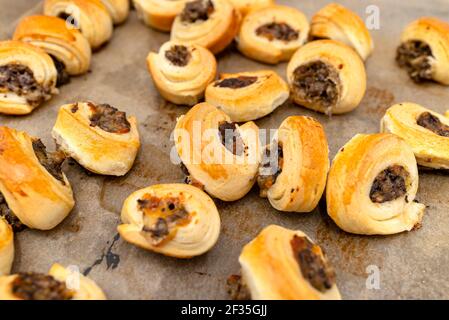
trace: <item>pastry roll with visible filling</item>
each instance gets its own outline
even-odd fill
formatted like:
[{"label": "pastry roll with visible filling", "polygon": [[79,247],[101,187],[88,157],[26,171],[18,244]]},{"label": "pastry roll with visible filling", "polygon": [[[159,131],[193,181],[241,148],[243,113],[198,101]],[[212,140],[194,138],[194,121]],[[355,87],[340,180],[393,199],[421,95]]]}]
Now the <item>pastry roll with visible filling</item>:
[{"label": "pastry roll with visible filling", "polygon": [[33,272],[24,272],[8,276],[4,276],[0,277],[0,300],[105,300],[106,296],[94,281],[76,271],[73,271],[58,264],[54,264],[50,269],[48,274],[37,273]]},{"label": "pastry roll with visible filling", "polygon": [[130,6],[130,0],[100,0],[107,9],[109,13],[112,18],[114,24],[120,24],[124,22],[127,18],[129,14]]},{"label": "pastry roll with visible filling", "polygon": [[291,230],[275,225],[270,225],[261,231],[259,235],[244,247],[238,260],[241,266],[241,276],[231,276],[228,280],[229,292],[232,298],[238,300],[340,300],[341,296],[337,287],[335,272],[321,248],[316,244],[303,232]]},{"label": "pastry roll with visible filling", "polygon": [[395,105],[388,109],[381,121],[381,132],[390,132],[403,138],[412,149],[419,165],[435,169],[449,169],[449,120],[448,118],[414,103],[401,103]]},{"label": "pastry roll with visible filling", "polygon": [[311,117],[301,116],[290,116],[283,121],[277,133],[277,137],[265,150],[259,170],[258,181],[261,197],[267,197],[274,209],[289,212],[311,212],[318,204],[324,191],[329,168],[328,145],[324,130],[320,123]]},{"label": "pastry roll with visible filling", "polygon": [[182,11],[175,19],[171,32],[171,40],[184,42],[190,44],[196,44],[208,48],[212,53],[216,54],[225,49],[231,43],[238,31],[240,23],[240,14],[228,0],[194,0],[186,2]]},{"label": "pastry roll with visible filling", "polygon": [[44,51],[37,47],[18,41],[0,41],[0,113],[17,115],[28,114],[45,101],[50,99],[52,95],[59,92],[56,88],[57,78],[57,71],[51,57]]},{"label": "pastry roll with visible filling", "polygon": [[315,14],[311,21],[311,27],[309,36],[311,40],[322,39],[330,39],[342,42],[349,46],[354,48],[363,60],[366,60],[372,52],[374,48],[373,41],[369,32],[363,21],[356,13],[337,3],[331,3],[324,7]]},{"label": "pastry roll with visible filling", "polygon": [[[14,256],[14,234],[12,228],[6,220],[6,219],[0,216],[0,276],[7,275],[10,273],[13,262]],[[0,204],[0,211],[1,209],[2,204]]]},{"label": "pastry roll with visible filling", "polygon": [[244,18],[237,40],[238,44],[238,48],[245,56],[265,63],[276,64],[280,62],[290,60],[295,51],[305,43],[308,37],[309,29],[309,23],[305,15],[297,9],[285,6],[276,5],[267,7],[253,11]]},{"label": "pastry roll with visible filling", "polygon": [[47,230],[54,228],[70,213],[74,205],[74,201],[71,186],[61,168],[63,162],[65,158],[61,152],[47,152],[44,144],[38,139],[30,136],[26,133],[5,127],[0,127],[0,193],[3,197],[0,197],[0,211],[10,223],[20,229],[22,224],[34,229]]},{"label": "pastry roll with visible filling", "polygon": [[184,184],[165,184],[163,185],[155,185],[135,192],[126,199],[121,214],[122,224],[118,226],[118,231],[123,239],[141,248],[177,258],[189,258],[204,254],[214,246],[218,239],[220,231],[220,217],[214,202],[206,193],[195,187]]},{"label": "pastry roll with visible filling", "polygon": [[167,100],[173,103],[192,106],[198,103],[204,96],[204,92],[208,84],[214,80],[216,75],[217,63],[213,54],[208,50],[198,45],[191,45],[174,41],[169,41],[162,45],[158,53],[152,52],[147,56],[147,63],[148,69],[156,87],[162,96]]},{"label": "pastry roll with visible filling", "polygon": [[340,114],[348,112],[358,107],[366,91],[366,83],[367,79],[364,64],[360,57],[353,49],[342,43],[332,40],[317,40],[309,43],[299,49],[292,58],[287,67],[287,75],[293,101],[300,105],[313,110],[328,114]]},{"label": "pastry roll with visible filling", "polygon": [[428,17],[423,17],[411,23],[406,27],[401,36],[401,43],[397,50],[396,60],[400,67],[405,69],[412,80],[418,83],[431,80],[438,82],[445,85],[449,85],[449,24],[436,18]]},{"label": "pastry roll with visible filling", "polygon": [[50,16],[54,16],[62,19],[74,29],[79,29],[88,41],[92,49],[97,49],[108,41],[112,37],[113,29],[113,21],[108,11],[107,7],[103,4],[102,0],[45,0],[44,5],[44,14]]},{"label": "pastry roll with visible filling", "polygon": [[188,0],[133,0],[133,3],[136,9],[138,17],[147,25],[158,30],[163,31],[170,31],[176,16],[180,14],[184,8],[185,5]]},{"label": "pastry roll with visible filling", "polygon": [[234,7],[238,9],[242,16],[243,17],[247,15],[249,13],[256,10],[273,5],[275,4],[275,0],[230,0],[230,1],[234,6]]},{"label": "pastry roll with visible filling", "polygon": [[347,232],[368,235],[389,235],[411,230],[415,227],[419,227],[426,207],[414,200],[418,189],[418,173],[416,159],[410,146],[401,138],[392,134],[380,133],[382,134],[359,134],[352,138],[337,154],[330,169],[326,190],[327,210],[329,215],[340,228]]},{"label": "pastry roll with visible filling", "polygon": [[246,72],[242,72],[234,74],[222,74],[219,80],[209,85],[206,90],[206,102],[211,104],[221,109],[235,122],[243,122],[253,120],[264,117],[272,112],[289,98],[289,88],[286,82],[272,70],[262,70],[260,71]]},{"label": "pastry roll with visible filling", "polygon": [[186,175],[186,182],[202,188],[212,196],[225,201],[234,201],[240,199],[246,195],[255,183],[260,161],[260,144],[258,127],[252,122],[248,122],[242,125],[235,123],[221,110],[207,103],[201,103],[192,108],[188,113],[178,119],[174,134],[175,146],[182,163],[183,170]]},{"label": "pastry roll with visible filling", "polygon": [[52,135],[58,145],[60,150],[68,156],[73,158],[81,165],[88,170],[95,173],[105,175],[122,176],[126,174],[132,167],[140,147],[140,140],[138,131],[136,118],[132,116],[127,117],[125,112],[120,111],[108,104],[98,104],[91,102],[80,102],[64,105],[60,108],[57,119],[52,131]]}]

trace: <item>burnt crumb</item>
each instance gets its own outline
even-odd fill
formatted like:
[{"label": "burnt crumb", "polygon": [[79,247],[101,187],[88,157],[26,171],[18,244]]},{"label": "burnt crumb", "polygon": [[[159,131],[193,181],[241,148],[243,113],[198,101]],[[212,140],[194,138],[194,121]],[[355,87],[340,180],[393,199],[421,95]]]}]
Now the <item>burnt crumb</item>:
[{"label": "burnt crumb", "polygon": [[50,55],[53,61],[57,71],[57,82],[55,86],[60,87],[66,84],[70,83],[70,76],[67,71],[64,63],[52,55]]},{"label": "burnt crumb", "polygon": [[187,2],[183,10],[180,15],[181,22],[191,23],[195,23],[197,21],[204,21],[208,20],[210,16],[214,11],[214,6],[211,0],[194,0],[196,1]]},{"label": "burnt crumb", "polygon": [[415,40],[411,40],[403,43],[398,47],[397,51],[396,60],[400,67],[406,69],[411,79],[417,83],[432,79],[432,67],[430,62],[432,57],[432,52],[430,46],[424,42]]},{"label": "burnt crumb", "polygon": [[389,167],[378,174],[373,183],[370,192],[370,198],[372,202],[377,203],[382,203],[394,200],[399,198],[405,195],[407,191],[407,186],[406,181],[409,176],[408,171],[402,166],[398,165],[394,165]]},{"label": "burnt crumb", "polygon": [[32,143],[33,150],[37,158],[40,163],[54,178],[58,180],[65,186],[65,182],[63,176],[62,169],[62,165],[66,157],[63,152],[59,151],[48,153],[45,146],[40,139],[35,139]]},{"label": "burnt crumb", "polygon": [[223,122],[219,124],[218,129],[222,144],[231,152],[235,155],[239,156],[243,154],[243,150],[244,146],[243,141],[238,131],[237,123],[233,122]]},{"label": "burnt crumb", "polygon": [[130,132],[131,126],[126,117],[126,113],[119,110],[113,107],[108,104],[101,104],[97,105],[92,103],[88,103],[92,114],[89,119],[90,119],[90,125],[93,127],[99,126],[103,130],[112,133],[120,134],[124,134]]},{"label": "burnt crumb", "polygon": [[76,113],[79,109],[78,103],[74,103],[71,108],[71,111],[72,113]]},{"label": "burnt crumb", "polygon": [[0,217],[1,217],[5,218],[8,223],[12,228],[14,232],[19,232],[24,230],[27,228],[18,218],[12,211],[9,207],[3,194],[0,191]]},{"label": "burnt crumb", "polygon": [[191,54],[186,46],[180,45],[173,45],[170,49],[165,52],[165,57],[174,65],[182,67],[186,66],[189,62],[191,58]]},{"label": "burnt crumb", "polygon": [[[281,174],[283,165],[283,152],[282,145],[276,142],[265,149],[259,169],[259,173],[257,178],[257,182],[260,189],[260,197],[267,197],[267,193],[270,188],[275,184],[277,177]],[[275,145],[277,145],[277,150],[272,150]]]},{"label": "burnt crumb", "polygon": [[278,40],[288,42],[296,40],[299,38],[299,32],[295,30],[289,25],[286,23],[280,23],[272,22],[263,25],[257,28],[255,32],[259,36],[266,37],[269,41]]},{"label": "burnt crumb", "polygon": [[429,112],[423,112],[425,113],[421,113],[417,120],[417,124],[427,129],[440,136],[447,137],[449,137],[449,126],[442,123],[439,118]]},{"label": "burnt crumb", "polygon": [[246,87],[251,85],[255,83],[258,79],[258,77],[254,76],[237,76],[239,77],[231,78],[227,78],[219,81],[215,83],[214,87],[229,88],[236,89]]},{"label": "burnt crumb", "polygon": [[250,292],[248,288],[245,284],[242,283],[242,277],[239,275],[233,275],[229,276],[226,283],[227,287],[227,291],[232,300],[251,300],[251,296]]},{"label": "burnt crumb", "polygon": [[334,285],[336,276],[333,268],[329,264],[325,258],[319,246],[312,243],[305,237],[294,235],[291,241],[291,245],[293,252],[293,254],[299,265],[302,276],[316,289],[321,292],[328,290]]},{"label": "burnt crumb", "polygon": [[17,297],[24,300],[69,300],[73,298],[74,292],[68,289],[64,282],[57,281],[53,276],[34,273],[19,273],[12,283],[12,293]]}]

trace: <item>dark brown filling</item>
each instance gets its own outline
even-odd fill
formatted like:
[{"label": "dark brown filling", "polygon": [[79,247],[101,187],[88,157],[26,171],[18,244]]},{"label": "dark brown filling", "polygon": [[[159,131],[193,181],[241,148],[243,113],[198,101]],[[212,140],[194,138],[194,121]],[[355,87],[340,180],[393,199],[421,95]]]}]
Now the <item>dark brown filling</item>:
[{"label": "dark brown filling", "polygon": [[237,76],[239,77],[231,78],[227,78],[219,81],[215,83],[214,87],[229,88],[236,89],[246,87],[251,85],[255,83],[258,79],[258,77],[254,76]]},{"label": "dark brown filling", "polygon": [[251,296],[250,292],[248,288],[245,284],[242,283],[242,279],[240,275],[231,275],[227,280],[227,291],[230,296],[232,300],[251,300]]},{"label": "dark brown filling", "polygon": [[295,30],[289,25],[286,23],[281,23],[271,22],[273,23],[268,23],[261,26],[256,29],[256,35],[264,37],[271,41],[274,40],[279,40],[287,42],[293,41],[299,39],[299,32]]},{"label": "dark brown filling", "polygon": [[223,122],[219,124],[218,129],[222,144],[231,152],[235,155],[242,155],[244,146],[243,141],[240,135],[238,130],[237,123],[233,122]]},{"label": "dark brown filling", "polygon": [[30,105],[36,106],[47,100],[51,97],[51,89],[45,88],[39,84],[37,82],[32,71],[29,67],[19,64],[7,64],[9,65],[0,66],[0,92],[12,92],[20,96],[25,98]]},{"label": "dark brown filling", "polygon": [[430,59],[432,56],[432,52],[430,46],[423,42],[419,41],[412,40],[401,44],[398,48],[397,51],[396,61],[398,62],[399,66],[406,69],[408,73],[412,80],[416,82],[420,82],[432,79],[432,67],[430,63]]},{"label": "dark brown filling", "polygon": [[177,66],[183,67],[187,65],[189,62],[191,58],[191,54],[186,46],[180,45],[173,45],[170,49],[165,52],[165,57],[173,64]]},{"label": "dark brown filling", "polygon": [[[281,144],[276,143],[266,148],[259,169],[259,173],[257,179],[258,185],[260,189],[260,197],[266,197],[268,191],[275,183],[277,178],[282,171],[283,163],[283,150]],[[274,153],[272,150],[274,145],[277,145],[277,149]]]},{"label": "dark brown filling", "polygon": [[318,291],[323,292],[330,289],[335,283],[336,276],[334,271],[325,258],[319,246],[312,243],[306,237],[302,237],[295,235],[291,241],[291,245],[294,257],[295,257],[299,265],[302,276]]},{"label": "dark brown filling", "polygon": [[180,18],[182,22],[190,23],[194,23],[199,20],[204,21],[208,20],[210,16],[214,11],[214,6],[211,0],[194,0],[196,1],[187,2],[183,10],[180,15]]},{"label": "dark brown filling", "polygon": [[24,300],[69,300],[73,298],[74,292],[68,289],[64,282],[57,281],[53,276],[34,273],[19,273],[12,283],[12,293],[17,297]]},{"label": "dark brown filling", "polygon": [[9,207],[3,194],[0,191],[0,217],[4,217],[6,220],[11,226],[14,232],[18,232],[22,231],[27,228],[18,218],[12,211]]},{"label": "dark brown filling", "polygon": [[424,112],[419,116],[417,120],[417,124],[431,131],[440,136],[447,137],[449,137],[449,126],[442,123],[439,118],[428,112]]},{"label": "dark brown filling", "polygon": [[204,185],[203,184],[196,180],[191,176],[189,171],[183,162],[181,162],[180,167],[185,176],[184,183],[191,185],[203,190],[204,189]]},{"label": "dark brown filling", "polygon": [[32,142],[33,149],[37,158],[40,163],[52,176],[58,180],[63,184],[65,184],[62,171],[62,165],[66,157],[63,152],[59,151],[48,153],[45,146],[40,139],[37,139]]},{"label": "dark brown filling", "polygon": [[303,101],[320,106],[324,108],[330,108],[337,103],[339,96],[339,85],[340,81],[337,71],[332,67],[320,61],[315,61],[300,66],[294,71],[293,80],[293,89],[292,91],[293,95]]},{"label": "dark brown filling", "polygon": [[122,134],[130,132],[131,126],[126,117],[126,113],[119,110],[113,107],[108,104],[101,104],[97,105],[92,103],[88,103],[92,114],[89,119],[90,119],[90,125],[93,127],[99,126],[103,130],[112,133]]},{"label": "dark brown filling", "polygon": [[70,75],[67,73],[65,64],[54,56],[50,55],[54,63],[55,67],[57,71],[57,87],[67,84],[70,82]]},{"label": "dark brown filling", "polygon": [[73,28],[77,28],[82,33],[81,28],[78,22],[73,15],[69,14],[65,12],[61,12],[58,16],[58,18],[60,18],[66,21],[66,23],[69,23]]},{"label": "dark brown filling", "polygon": [[407,185],[406,181],[409,176],[408,171],[402,166],[398,165],[394,165],[389,167],[378,174],[373,183],[370,192],[370,198],[372,202],[377,203],[382,203],[394,200],[399,198],[405,195],[407,191]]}]

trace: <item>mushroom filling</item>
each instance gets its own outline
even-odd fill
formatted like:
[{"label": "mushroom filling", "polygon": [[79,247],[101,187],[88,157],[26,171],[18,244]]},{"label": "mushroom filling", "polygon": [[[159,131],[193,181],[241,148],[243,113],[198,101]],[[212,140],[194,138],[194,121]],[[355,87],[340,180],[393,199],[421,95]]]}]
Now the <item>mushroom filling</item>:
[{"label": "mushroom filling", "polygon": [[98,126],[103,130],[112,133],[120,134],[124,134],[130,132],[131,126],[126,117],[126,113],[121,111],[113,107],[108,104],[101,104],[97,105],[89,102],[88,105],[92,113],[89,119],[90,121],[90,126],[94,127]]},{"label": "mushroom filling", "polygon": [[184,225],[190,222],[190,216],[184,207],[180,198],[181,197],[168,197],[160,198],[147,194],[137,201],[138,207],[144,214],[144,226],[142,230],[145,237],[150,241],[152,245],[157,246],[161,244],[166,240],[174,236],[176,232],[177,227]]},{"label": "mushroom filling", "polygon": [[32,143],[33,150],[37,158],[40,163],[54,178],[58,180],[65,186],[65,182],[63,176],[62,169],[62,165],[66,157],[63,152],[59,151],[48,153],[45,146],[40,139],[35,139]]},{"label": "mushroom filling", "polygon": [[0,191],[0,217],[4,217],[9,224],[12,228],[14,232],[18,232],[22,231],[27,228],[24,224],[21,223],[21,222],[9,207],[3,194]]},{"label": "mushroom filling", "polygon": [[416,82],[420,82],[432,79],[432,67],[430,62],[432,57],[432,52],[430,46],[424,42],[415,40],[411,40],[403,43],[398,47],[397,51],[396,60],[401,68],[405,68],[412,80]]},{"label": "mushroom filling", "polygon": [[370,192],[370,198],[372,202],[377,203],[382,203],[394,200],[399,198],[405,195],[407,191],[407,181],[409,174],[407,170],[403,166],[397,165],[393,165],[384,170],[378,174],[373,183]]},{"label": "mushroom filling", "polygon": [[187,2],[183,10],[180,15],[181,22],[191,23],[195,23],[197,21],[204,21],[208,20],[210,16],[214,11],[214,6],[211,0],[194,0],[196,1]]},{"label": "mushroom filling", "polygon": [[324,254],[319,246],[312,243],[305,237],[294,235],[291,241],[291,245],[293,252],[293,254],[299,265],[302,276],[318,291],[323,292],[330,289],[335,283],[335,272],[324,256]]},{"label": "mushroom filling", "polygon": [[336,104],[339,98],[340,91],[339,93],[340,80],[337,71],[331,66],[321,61],[314,61],[302,65],[296,68],[293,75],[293,85],[292,92],[294,96],[302,101],[329,109]]},{"label": "mushroom filling", "polygon": [[12,283],[12,293],[17,297],[24,300],[69,300],[73,298],[74,292],[68,289],[65,283],[57,280],[53,277],[49,275],[45,275],[37,273],[19,273]]},{"label": "mushroom filling", "polygon": [[186,46],[180,45],[173,45],[170,49],[165,52],[165,56],[173,65],[182,67],[186,66],[189,62],[191,58],[191,54]]},{"label": "mushroom filling", "polygon": [[218,130],[220,138],[222,143],[225,147],[227,149],[235,155],[241,156],[243,154],[244,144],[242,139],[239,133],[237,124],[234,122],[223,122],[219,124]]},{"label": "mushroom filling", "polygon": [[232,300],[251,300],[251,295],[248,287],[243,283],[242,278],[240,275],[231,275],[227,280],[227,291],[230,296]]},{"label": "mushroom filling", "polygon": [[51,98],[51,89],[40,85],[35,78],[33,72],[29,67],[19,64],[9,64],[0,66],[0,94],[3,93],[13,92],[19,96],[24,97],[31,106],[36,106]]},{"label": "mushroom filling", "polygon": [[440,136],[447,137],[449,137],[449,126],[442,123],[439,118],[435,116],[429,112],[424,112],[418,117],[417,122],[418,125],[423,127],[431,131]]},{"label": "mushroom filling", "polygon": [[229,88],[235,89],[242,88],[252,85],[258,80],[258,77],[254,76],[237,76],[239,77],[231,78],[227,78],[219,81],[215,83],[214,87]]},{"label": "mushroom filling", "polygon": [[[267,193],[270,188],[275,184],[277,178],[282,171],[283,165],[283,150],[281,145],[277,143],[266,148],[259,169],[259,173],[257,179],[258,185],[260,189],[260,197],[267,197]],[[272,150],[276,144],[277,144],[277,150]]]},{"label": "mushroom filling", "polygon": [[263,37],[271,41],[276,40],[280,40],[286,42],[297,40],[299,37],[299,32],[295,30],[289,25],[286,23],[280,23],[273,22],[262,25],[255,30],[256,35]]},{"label": "mushroom filling", "polygon": [[52,55],[50,55],[54,63],[55,67],[57,71],[57,81],[56,86],[59,87],[69,83],[70,81],[70,75],[67,73],[65,64],[63,62]]}]

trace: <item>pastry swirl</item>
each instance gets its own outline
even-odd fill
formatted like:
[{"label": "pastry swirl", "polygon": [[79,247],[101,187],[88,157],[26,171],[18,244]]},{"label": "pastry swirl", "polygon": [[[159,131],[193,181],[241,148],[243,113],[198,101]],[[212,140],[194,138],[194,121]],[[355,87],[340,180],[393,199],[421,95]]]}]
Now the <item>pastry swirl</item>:
[{"label": "pastry swirl", "polygon": [[216,75],[217,62],[213,54],[208,50],[198,45],[191,45],[174,41],[170,41],[163,44],[157,53],[151,52],[147,58],[147,66],[155,85],[162,96],[167,100],[176,104],[182,104],[192,106],[198,103],[204,96],[204,92],[208,84],[214,80]]},{"label": "pastry swirl", "polygon": [[234,7],[238,9],[242,16],[242,17],[246,16],[249,12],[257,10],[266,7],[276,4],[274,0],[230,0]]},{"label": "pastry swirl", "polygon": [[185,4],[189,0],[133,0],[134,5],[136,9],[138,16],[145,24],[151,27],[161,31],[170,31],[172,27],[174,21],[177,15],[181,13],[183,9]]},{"label": "pastry swirl", "polygon": [[0,217],[0,276],[7,275],[10,273],[13,262],[14,256],[14,235],[13,231],[11,227],[6,220],[2,217]]},{"label": "pastry swirl", "polygon": [[350,233],[370,235],[388,235],[412,230],[415,226],[419,225],[424,214],[425,206],[414,201],[418,188],[418,172],[415,157],[412,150],[405,141],[396,135],[382,133],[380,134],[359,134],[352,138],[337,154],[332,164],[329,174],[326,191],[327,209],[329,215],[341,229]]},{"label": "pastry swirl", "polygon": [[127,18],[129,14],[130,6],[130,0],[100,0],[107,9],[112,19],[114,24],[120,24],[124,22]]},{"label": "pastry swirl", "polygon": [[271,113],[288,99],[289,95],[289,89],[287,83],[273,71],[269,70],[263,70],[252,72],[242,72],[234,74],[222,74],[219,80],[209,85],[206,90],[206,102],[211,104],[221,109],[235,122],[244,122],[261,118]]},{"label": "pastry swirl", "polygon": [[206,193],[195,187],[184,184],[167,184],[163,185],[155,185],[135,192],[126,199],[123,207],[121,216],[123,224],[117,227],[120,235],[127,241],[144,249],[149,250],[173,257],[180,258],[189,258],[203,254],[210,250],[218,240],[220,229],[220,217],[214,202]]},{"label": "pastry swirl", "polygon": [[317,40],[309,43],[299,49],[294,55],[288,65],[287,70],[288,83],[290,84],[292,100],[298,104],[313,110],[329,114],[339,114],[351,111],[359,105],[366,91],[366,74],[363,62],[357,53],[351,48],[342,43],[332,40]]}]

